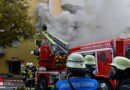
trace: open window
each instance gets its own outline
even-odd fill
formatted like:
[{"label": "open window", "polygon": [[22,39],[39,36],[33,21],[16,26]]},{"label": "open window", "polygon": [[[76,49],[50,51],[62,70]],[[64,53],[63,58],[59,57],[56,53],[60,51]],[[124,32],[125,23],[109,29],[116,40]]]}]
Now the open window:
[{"label": "open window", "polygon": [[21,70],[20,71],[21,65],[21,60],[14,58],[9,59],[11,60],[7,60],[8,63],[9,75],[19,75]]}]

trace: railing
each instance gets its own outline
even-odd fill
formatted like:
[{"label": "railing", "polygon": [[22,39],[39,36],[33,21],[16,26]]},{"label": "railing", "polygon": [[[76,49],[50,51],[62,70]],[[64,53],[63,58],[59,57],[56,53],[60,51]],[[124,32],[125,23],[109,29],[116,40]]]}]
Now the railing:
[{"label": "railing", "polygon": [[61,0],[61,5],[64,6],[69,5],[73,5],[76,6],[74,5],[79,6],[84,6],[85,5],[85,1],[83,0]]}]

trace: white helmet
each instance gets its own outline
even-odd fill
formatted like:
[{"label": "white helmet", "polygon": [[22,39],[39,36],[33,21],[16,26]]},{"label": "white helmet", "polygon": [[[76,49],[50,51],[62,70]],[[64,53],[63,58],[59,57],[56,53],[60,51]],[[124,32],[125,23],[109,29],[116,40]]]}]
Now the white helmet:
[{"label": "white helmet", "polygon": [[27,61],[26,66],[29,66],[29,62],[28,63]]},{"label": "white helmet", "polygon": [[29,67],[33,67],[34,65],[31,61],[29,64]]},{"label": "white helmet", "polygon": [[30,55],[34,55],[34,51],[29,52],[32,54]]},{"label": "white helmet", "polygon": [[86,55],[85,58],[85,64],[90,65],[95,65],[96,64],[95,57],[92,55]]},{"label": "white helmet", "polygon": [[127,58],[120,56],[116,56],[118,57],[113,58],[113,60],[111,64],[111,66],[115,66],[117,69],[124,70],[128,68],[130,68],[130,60]]},{"label": "white helmet", "polygon": [[77,53],[73,53],[69,55],[67,61],[66,66],[72,68],[85,68],[84,59],[84,57],[80,54]]}]

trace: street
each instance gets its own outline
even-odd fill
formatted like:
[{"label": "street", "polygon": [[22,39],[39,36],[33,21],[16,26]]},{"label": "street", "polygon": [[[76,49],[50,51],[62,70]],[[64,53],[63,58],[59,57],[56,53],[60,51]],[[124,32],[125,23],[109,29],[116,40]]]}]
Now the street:
[{"label": "street", "polygon": [[24,82],[21,80],[7,80],[3,81],[3,86],[1,82],[0,89],[1,90],[13,90],[20,87],[24,86]]}]

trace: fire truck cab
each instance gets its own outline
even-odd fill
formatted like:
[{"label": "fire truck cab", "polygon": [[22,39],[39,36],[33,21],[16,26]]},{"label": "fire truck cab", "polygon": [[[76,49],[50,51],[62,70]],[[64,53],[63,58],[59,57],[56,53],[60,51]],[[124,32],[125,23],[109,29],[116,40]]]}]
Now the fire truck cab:
[{"label": "fire truck cab", "polygon": [[115,85],[115,81],[108,80],[107,77],[109,73],[110,67],[110,63],[111,63],[113,58],[116,56],[122,56],[126,57],[130,59],[130,38],[117,38],[114,42],[114,39],[107,40],[103,41],[100,41],[92,43],[87,44],[74,47],[69,50],[69,54],[74,53],[74,52],[82,54],[83,56],[87,55],[91,55],[95,56],[96,62],[96,75],[95,79],[96,79],[101,83],[105,83],[106,87],[107,85],[108,90],[113,90],[113,88]]}]

